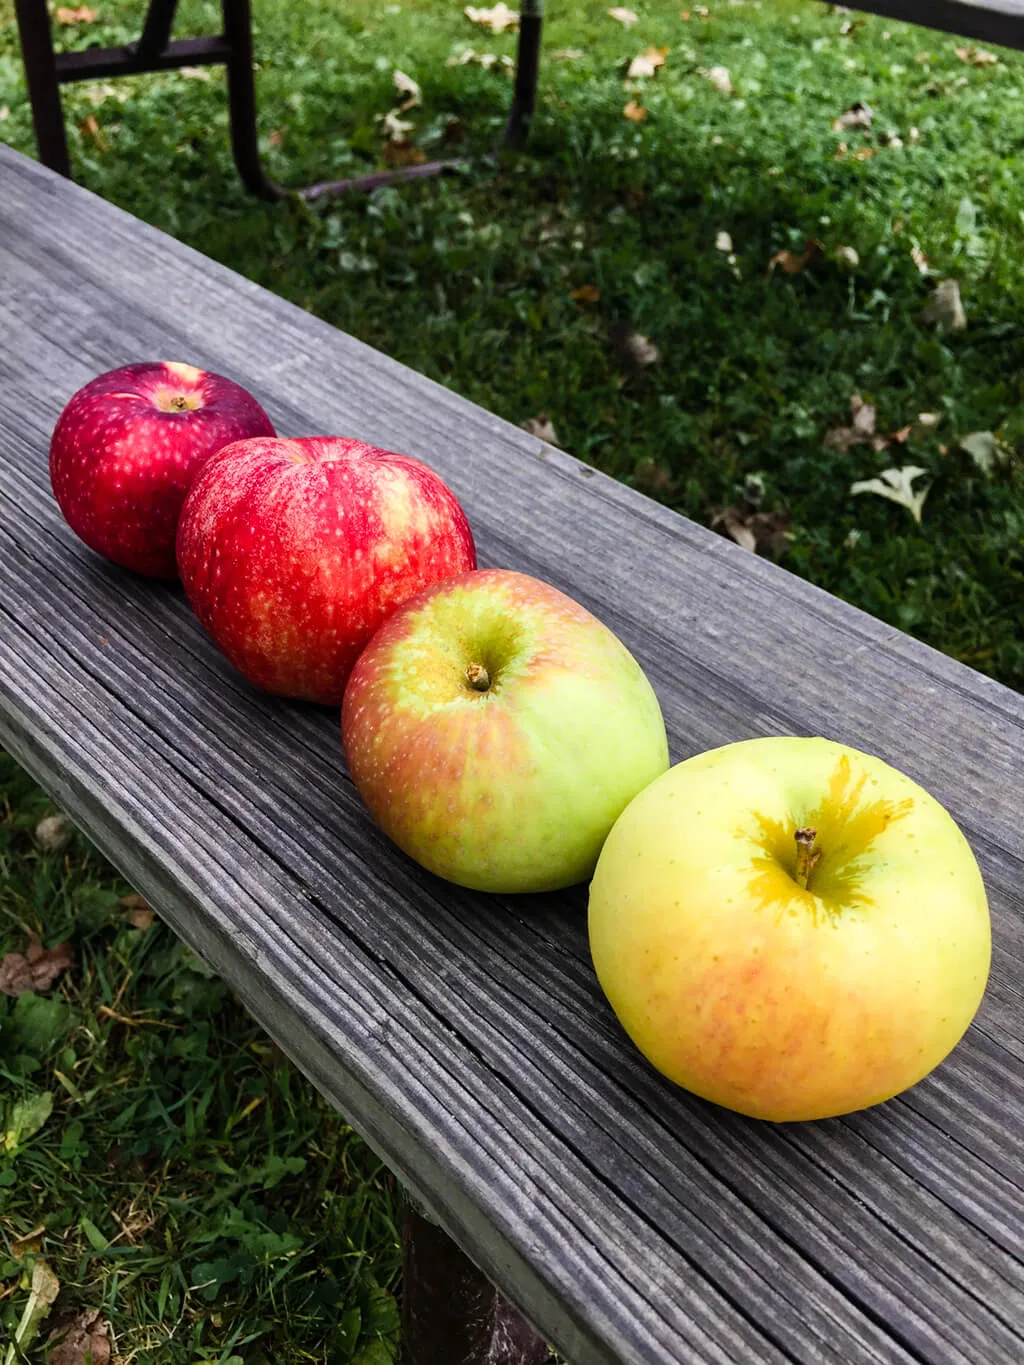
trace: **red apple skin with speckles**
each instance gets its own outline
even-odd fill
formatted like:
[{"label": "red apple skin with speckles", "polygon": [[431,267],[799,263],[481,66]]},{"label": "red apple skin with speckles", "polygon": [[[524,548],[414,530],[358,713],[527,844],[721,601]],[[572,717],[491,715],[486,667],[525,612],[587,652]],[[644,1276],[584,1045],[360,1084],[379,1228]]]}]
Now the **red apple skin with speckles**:
[{"label": "red apple skin with speckles", "polygon": [[454,494],[435,472],[418,460],[342,436],[293,439],[253,439],[230,446],[208,462],[189,491],[179,524],[177,550],[180,578],[200,622],[229,659],[255,686],[278,695],[338,706],[354,662],[373,633],[400,604],[429,585],[476,567],[475,549],[470,526]]},{"label": "red apple skin with speckles", "polygon": [[274,436],[274,428],[261,406],[246,390],[228,378],[174,361],[132,364],[100,375],[73,395],[57,421],[50,447],[50,474],[54,494],[68,524],[93,551],[140,574],[169,579],[177,577],[175,543],[177,524],[185,495],[202,464],[227,444],[252,436]]}]

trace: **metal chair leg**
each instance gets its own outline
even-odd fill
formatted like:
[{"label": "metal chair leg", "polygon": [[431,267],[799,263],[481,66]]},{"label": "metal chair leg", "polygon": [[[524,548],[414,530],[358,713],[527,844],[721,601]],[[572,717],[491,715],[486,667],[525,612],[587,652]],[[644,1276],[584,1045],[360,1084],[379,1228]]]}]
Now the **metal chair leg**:
[{"label": "metal chair leg", "polygon": [[543,0],[521,0],[519,33],[513,102],[504,133],[504,142],[511,147],[519,147],[525,141],[536,106],[541,39],[543,24]]},{"label": "metal chair leg", "polygon": [[70,178],[71,170],[49,17],[44,0],[14,0],[37,145],[41,162],[57,173]]}]

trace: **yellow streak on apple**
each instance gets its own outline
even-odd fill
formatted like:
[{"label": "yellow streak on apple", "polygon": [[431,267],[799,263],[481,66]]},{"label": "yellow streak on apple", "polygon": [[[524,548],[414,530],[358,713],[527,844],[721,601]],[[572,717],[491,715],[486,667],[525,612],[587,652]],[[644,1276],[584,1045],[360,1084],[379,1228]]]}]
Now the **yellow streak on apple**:
[{"label": "yellow streak on apple", "polygon": [[[822,739],[767,739],[726,746],[678,765],[635,798],[614,827],[600,858],[591,889],[590,934],[595,967],[608,998],[631,1038],[660,1071],[699,1095],[752,1116],[778,1120],[820,1118],[861,1108],[895,1095],[927,1074],[958,1042],[979,1005],[990,966],[990,927],[983,882],[968,844],[949,814],[924,789],[878,759]],[[802,887],[798,878],[796,831],[812,827],[819,859]]]}]

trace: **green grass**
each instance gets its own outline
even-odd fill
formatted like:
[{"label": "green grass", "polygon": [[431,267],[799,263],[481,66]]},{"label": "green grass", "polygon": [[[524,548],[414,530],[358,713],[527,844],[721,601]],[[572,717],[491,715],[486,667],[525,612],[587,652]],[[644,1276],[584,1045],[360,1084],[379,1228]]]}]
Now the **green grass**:
[{"label": "green grass", "polygon": [[[222,79],[173,74],[65,90],[76,175],[98,193],[516,423],[548,413],[565,448],[701,521],[759,487],[761,509],[791,518],[792,536],[781,562],[794,571],[1016,688],[1024,686],[1024,331],[1018,309],[1024,286],[1024,59],[1002,51],[990,66],[962,62],[959,39],[870,18],[844,36],[845,15],[795,0],[712,4],[709,19],[681,20],[682,0],[635,3],[641,19],[628,31],[607,17],[605,3],[551,4],[539,115],[526,153],[490,160],[511,95],[506,75],[446,61],[466,48],[510,55],[515,40],[470,26],[459,3],[257,0],[258,83],[266,166],[289,184],[379,167],[395,67],[422,85],[411,140],[428,157],[459,150],[478,157],[468,172],[334,203],[262,205],[243,194],[230,160]],[[223,989],[158,926],[144,934],[125,926],[110,873],[78,847],[69,861],[35,854],[25,834],[40,798],[8,766],[3,946],[19,946],[33,923],[50,943],[72,933],[78,959],[54,1005],[0,1002],[7,1051],[23,1036],[20,1010],[39,1014],[7,1065],[12,1094],[52,1091],[57,1110],[0,1175],[0,1223],[8,1241],[47,1221],[44,1248],[74,1304],[106,1307],[125,1360],[346,1361],[392,1321],[396,1262],[388,1189],[368,1155],[289,1067],[280,1064]],[[33,150],[9,0],[0,0],[0,138]],[[940,419],[886,450],[829,447],[825,432],[847,423],[854,392],[877,408],[879,433],[897,432],[926,411]],[[883,498],[850,495],[851,483],[908,463],[923,467],[931,484],[921,523]],[[99,21],[60,31],[68,45],[128,41],[139,27],[141,4],[98,0]],[[917,320],[938,279],[958,279],[970,325],[944,332]],[[969,432],[996,432],[1007,462],[986,475],[958,446]],[[636,374],[626,371],[614,338],[633,329],[653,340],[661,359]],[[624,90],[625,64],[650,43],[670,49],[657,78]],[[824,256],[797,276],[767,269],[773,254],[818,239]],[[10,1326],[28,1297],[20,1268],[7,1261],[0,1308]],[[872,130],[835,134],[832,120],[859,99],[876,111]],[[188,2],[180,32],[214,31],[217,6]],[[162,1025],[123,1025],[105,1014],[125,981],[116,1012]],[[712,66],[729,68],[731,99],[706,78]],[[622,117],[629,98],[649,111],[641,124]],[[857,251],[853,270],[836,262],[839,246]],[[600,291],[593,303],[571,297],[583,285]],[[735,260],[715,244],[728,232]]]},{"label": "green grass", "polygon": [[[133,928],[121,899],[131,891],[76,835],[67,849],[47,855],[38,850],[31,831],[51,807],[8,757],[0,753],[0,955],[22,948],[33,930],[49,945],[71,939],[75,962],[51,992],[0,998],[0,1344],[11,1340],[24,1310],[34,1262],[42,1256],[62,1283],[56,1313],[99,1308],[110,1322],[121,1361],[148,1365],[328,1363],[332,1365],[386,1365],[394,1359],[399,1263],[393,1185],[369,1151],[262,1033],[227,990],[157,919],[150,928]],[[11,1147],[17,1107],[42,1095],[53,1097],[53,1112],[36,1134]],[[46,1327],[26,1358],[42,1362]],[[26,1249],[15,1245],[41,1227],[44,1235]]]}]

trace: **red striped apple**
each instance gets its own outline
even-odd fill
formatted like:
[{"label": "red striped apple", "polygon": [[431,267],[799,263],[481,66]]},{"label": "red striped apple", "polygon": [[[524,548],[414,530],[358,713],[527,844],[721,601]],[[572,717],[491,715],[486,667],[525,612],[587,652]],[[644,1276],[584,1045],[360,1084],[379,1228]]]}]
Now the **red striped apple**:
[{"label": "red striped apple", "polygon": [[98,376],[72,396],[56,424],[50,447],[50,478],[58,504],[71,528],[94,551],[135,572],[163,578],[176,578],[175,538],[180,509],[192,480],[205,461],[227,444],[246,437],[275,434],[269,419],[257,401],[234,381],[175,361],[133,364]]},{"label": "red striped apple", "polygon": [[699,755],[674,767],[637,797],[619,818],[602,851],[590,892],[590,943],[597,976],[624,1029],[657,1069],[689,1091],[744,1114],[778,1121],[824,1118],[871,1106],[918,1082],[946,1056],[965,1032],[982,999],[990,962],[990,920],[982,878],[967,841],[946,809],[911,779],[874,756],[826,739],[778,737],[739,742]]},{"label": "red striped apple", "polygon": [[475,549],[468,522],[453,493],[434,471],[420,461],[341,436],[295,439],[256,439],[234,444],[212,459],[197,478],[183,507],[178,536],[178,562],[183,585],[201,623],[234,665],[257,686],[276,694],[332,705],[340,704],[346,680],[360,650],[391,611],[430,583],[475,567]]},{"label": "red striped apple", "polygon": [[465,887],[496,892],[539,892],[568,886],[590,877],[606,834],[629,800],[668,767],[667,741],[659,703],[641,668],[614,634],[580,605],[545,582],[509,570],[481,570],[448,580],[411,599],[383,625],[358,660],[345,695],[342,712],[343,743],[351,775],[373,817],[400,848],[431,871]]}]

